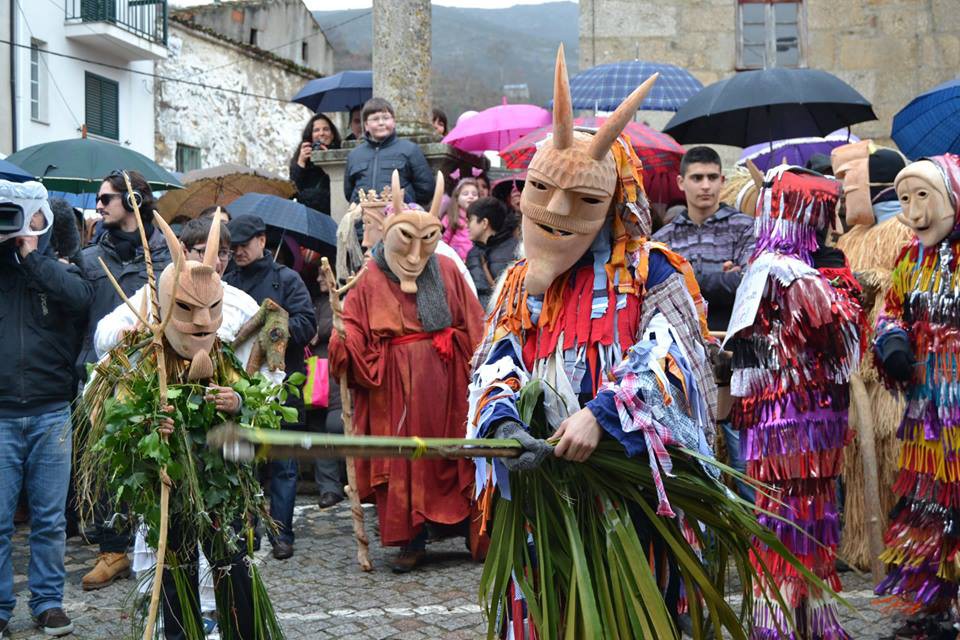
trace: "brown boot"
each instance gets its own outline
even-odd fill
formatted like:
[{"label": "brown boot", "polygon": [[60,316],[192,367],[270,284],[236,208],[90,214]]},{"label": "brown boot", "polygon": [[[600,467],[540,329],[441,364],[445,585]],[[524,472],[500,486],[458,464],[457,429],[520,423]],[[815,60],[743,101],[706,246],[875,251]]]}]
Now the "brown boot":
[{"label": "brown boot", "polygon": [[100,589],[112,584],[115,580],[130,577],[130,563],[126,553],[103,552],[99,554],[95,567],[82,578],[82,589],[86,591]]},{"label": "brown boot", "polygon": [[403,547],[393,559],[389,561],[392,571],[399,574],[408,573],[422,563],[425,557],[425,549],[412,549],[408,547]]}]

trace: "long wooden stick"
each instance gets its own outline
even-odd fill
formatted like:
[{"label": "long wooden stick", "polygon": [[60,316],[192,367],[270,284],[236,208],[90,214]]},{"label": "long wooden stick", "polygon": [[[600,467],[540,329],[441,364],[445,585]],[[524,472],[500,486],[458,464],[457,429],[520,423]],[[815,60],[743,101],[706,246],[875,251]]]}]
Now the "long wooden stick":
[{"label": "long wooden stick", "polygon": [[[373,566],[369,556],[369,540],[365,530],[363,509],[357,489],[355,464],[353,457],[346,457],[347,483],[345,489],[350,501],[354,533],[357,544],[357,559],[362,571],[372,571]],[[337,288],[337,283],[327,258],[323,257],[321,261],[321,268],[327,285],[332,314],[333,326],[342,340],[346,338],[342,317],[340,294],[350,288],[356,279],[346,285],[342,290]],[[347,377],[345,373],[339,377],[339,382],[342,411],[342,418],[345,435],[354,436],[352,399],[349,390]]]},{"label": "long wooden stick", "polygon": [[850,378],[851,406],[855,407],[858,419],[855,426],[859,443],[864,481],[864,508],[871,559],[871,571],[875,587],[885,577],[885,567],[879,557],[884,550],[883,533],[884,521],[880,509],[880,498],[878,468],[874,432],[874,418],[873,411],[865,385],[859,373],[854,373]]}]

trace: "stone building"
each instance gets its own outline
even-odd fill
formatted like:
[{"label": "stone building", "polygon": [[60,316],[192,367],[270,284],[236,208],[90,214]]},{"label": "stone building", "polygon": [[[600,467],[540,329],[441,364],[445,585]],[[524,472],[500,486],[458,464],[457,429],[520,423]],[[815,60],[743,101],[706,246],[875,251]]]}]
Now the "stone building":
[{"label": "stone building", "polygon": [[[288,101],[306,82],[321,75],[320,71],[302,66],[258,47],[238,42],[174,13],[170,20],[167,58],[156,65],[156,73],[161,76],[202,82],[205,87],[186,83],[161,81],[156,84],[154,99],[156,122],[155,153],[157,162],[166,168],[185,171],[227,163],[236,163],[265,170],[286,177],[288,164],[305,123],[312,114],[310,109]],[[218,91],[216,86],[244,93]]]},{"label": "stone building", "polygon": [[769,66],[795,66],[824,69],[845,80],[871,101],[880,120],[853,126],[854,133],[888,145],[893,115],[918,94],[957,75],[960,64],[960,13],[954,0],[701,0],[695,3],[686,0],[579,0],[580,69],[586,69],[597,64],[635,58],[671,63],[688,69],[706,85],[741,70]]}]

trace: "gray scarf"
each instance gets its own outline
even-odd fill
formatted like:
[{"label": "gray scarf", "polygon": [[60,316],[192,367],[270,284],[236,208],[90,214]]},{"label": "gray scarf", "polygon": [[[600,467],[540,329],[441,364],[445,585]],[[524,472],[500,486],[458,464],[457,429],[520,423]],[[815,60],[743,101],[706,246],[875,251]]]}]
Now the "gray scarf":
[{"label": "gray scarf", "polygon": [[[431,255],[423,271],[418,277],[416,282],[417,286],[416,299],[418,318],[425,332],[434,332],[452,326],[452,318],[438,261],[436,255]],[[385,259],[383,243],[379,242],[372,250],[373,257],[378,267],[391,281],[399,282],[399,278],[391,271]]]}]

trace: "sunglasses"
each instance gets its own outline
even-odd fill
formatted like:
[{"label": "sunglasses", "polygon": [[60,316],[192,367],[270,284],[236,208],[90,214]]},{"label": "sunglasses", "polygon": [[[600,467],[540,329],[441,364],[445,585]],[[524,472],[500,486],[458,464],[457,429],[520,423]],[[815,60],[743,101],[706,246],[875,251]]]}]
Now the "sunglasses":
[{"label": "sunglasses", "polygon": [[104,206],[109,206],[110,202],[115,198],[121,197],[121,194],[111,193],[105,193],[99,195],[96,199],[96,201]]}]

